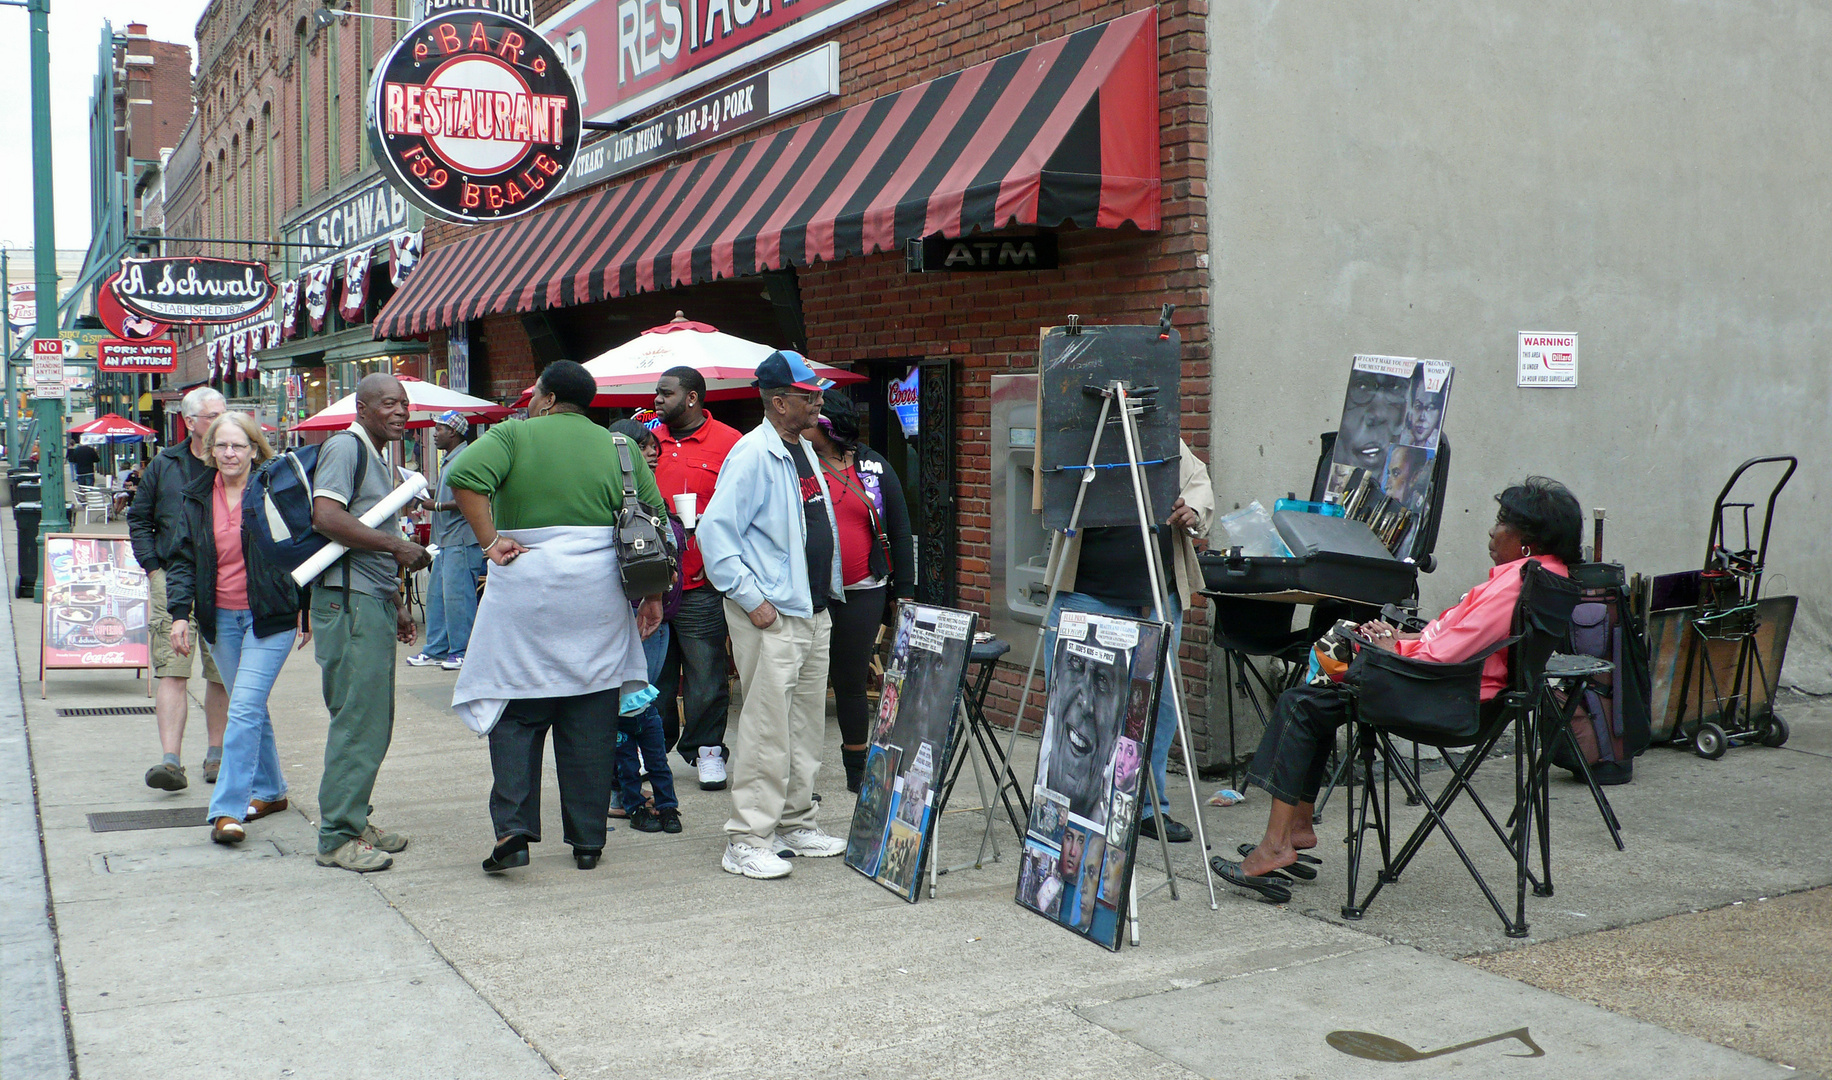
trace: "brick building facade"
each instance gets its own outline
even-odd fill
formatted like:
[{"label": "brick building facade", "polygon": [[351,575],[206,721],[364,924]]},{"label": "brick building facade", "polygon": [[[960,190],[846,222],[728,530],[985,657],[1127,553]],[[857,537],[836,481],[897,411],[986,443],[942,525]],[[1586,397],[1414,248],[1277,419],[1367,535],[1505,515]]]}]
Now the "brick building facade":
[{"label": "brick building facade", "polygon": [[[792,279],[770,274],[630,294],[580,306],[490,313],[469,322],[473,389],[507,399],[532,382],[540,366],[557,355],[585,360],[682,310],[737,334],[779,345],[803,344],[816,360],[883,373],[921,364],[925,372],[945,372],[951,399],[952,478],[938,491],[931,478],[905,481],[950,520],[952,573],[944,599],[986,613],[992,604],[990,379],[995,375],[1036,371],[1038,331],[1075,313],[1088,323],[1157,323],[1161,304],[1174,303],[1183,345],[1180,403],[1182,436],[1205,460],[1210,428],[1206,193],[1207,133],[1207,10],[1205,0],[1178,0],[1157,6],[1159,167],[1162,228],[1057,229],[1061,268],[1002,274],[909,274],[902,250],[795,266]],[[786,116],[707,150],[755,139],[1152,7],[1138,0],[918,3],[907,0],[885,6],[795,48],[839,42],[839,96],[816,108]],[[1199,758],[1206,761],[1207,635],[1203,610],[1186,619],[1182,659]],[[465,241],[490,228],[427,222],[426,252]],[[988,705],[1001,714],[1013,712],[1021,675],[1002,670]],[[678,158],[618,177],[612,188],[661,173]],[[782,288],[799,294],[799,318],[781,319]],[[704,88],[737,82],[780,58],[774,57]],[[436,369],[444,356],[443,332],[434,332],[432,362]],[[546,18],[562,6],[554,0],[537,5],[537,18]],[[1030,651],[1026,637],[1012,655],[1021,666]]]},{"label": "brick building facade", "polygon": [[[170,243],[166,251],[264,260],[276,282],[296,281],[308,264],[330,262],[357,248],[372,249],[378,270],[387,262],[387,234],[417,225],[417,215],[397,215],[356,241],[299,248],[301,225],[378,183],[363,125],[363,94],[376,59],[393,44],[400,24],[389,20],[410,15],[409,0],[378,0],[329,8],[315,0],[215,0],[204,12],[197,25],[196,116],[169,168],[167,234],[255,243]],[[194,331],[183,335],[175,386],[211,381],[227,395],[258,406],[270,423],[296,419],[333,399],[339,379],[327,373],[324,358],[333,345],[369,337],[362,326],[386,297],[387,286],[373,288],[363,316],[347,322],[333,313],[316,333],[299,321],[283,347],[254,349],[252,362],[227,372],[208,358],[206,345],[220,331]],[[301,394],[285,398],[286,375],[295,373]],[[412,351],[416,376],[422,345]],[[341,268],[332,284],[333,296],[341,286]],[[381,16],[331,15],[345,10]]]}]

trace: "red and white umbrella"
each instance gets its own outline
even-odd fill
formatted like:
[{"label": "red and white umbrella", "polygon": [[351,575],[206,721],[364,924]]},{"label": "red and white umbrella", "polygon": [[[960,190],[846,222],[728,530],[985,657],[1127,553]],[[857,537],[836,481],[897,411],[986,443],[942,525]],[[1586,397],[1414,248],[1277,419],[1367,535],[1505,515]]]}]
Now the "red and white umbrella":
[{"label": "red and white umbrella", "polygon": [[155,430],[141,425],[111,412],[85,424],[76,425],[68,429],[71,433],[115,439],[144,438],[153,436],[157,434]]},{"label": "red and white umbrella", "polygon": [[[465,394],[409,376],[399,376],[409,398],[409,428],[426,428],[434,425],[437,415],[453,409],[475,422],[493,422],[506,418],[512,411],[494,402]],[[348,428],[356,420],[356,395],[352,393],[289,429],[294,431],[341,430]]]},{"label": "red and white umbrella", "polygon": [[[645,330],[631,341],[610,350],[583,364],[594,377],[599,391],[592,404],[600,406],[631,408],[652,405],[657,378],[671,368],[684,366],[696,369],[707,383],[706,401],[717,401],[756,397],[755,369],[776,348],[722,332],[707,324],[688,320],[678,311],[674,321]],[[814,372],[841,385],[865,381],[865,376],[842,369],[808,361]],[[531,399],[533,387],[529,387],[515,403],[522,407]]]}]

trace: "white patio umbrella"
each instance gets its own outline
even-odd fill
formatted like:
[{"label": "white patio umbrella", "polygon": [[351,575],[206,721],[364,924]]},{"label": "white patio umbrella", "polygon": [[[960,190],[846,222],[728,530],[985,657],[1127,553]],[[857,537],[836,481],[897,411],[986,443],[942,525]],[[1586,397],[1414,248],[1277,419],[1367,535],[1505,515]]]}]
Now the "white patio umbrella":
[{"label": "white patio umbrella", "polygon": [[[756,391],[751,384],[757,366],[774,351],[774,347],[725,333],[708,324],[688,320],[680,311],[671,322],[642,331],[638,337],[585,362],[583,366],[594,376],[599,390],[593,405],[630,408],[652,405],[656,381],[667,369],[683,366],[695,368],[707,382],[706,401],[716,401],[755,397]],[[864,375],[810,361],[810,367],[818,374],[841,385],[865,381]],[[531,386],[515,404],[524,406],[533,393]]]},{"label": "white patio umbrella", "polygon": [[[423,428],[433,426],[436,415],[455,409],[476,422],[492,422],[506,418],[511,410],[494,402],[478,398],[409,376],[399,376],[400,380],[408,395],[410,404],[408,428]],[[356,395],[352,393],[289,429],[295,431],[328,430],[342,430],[355,421]]]}]

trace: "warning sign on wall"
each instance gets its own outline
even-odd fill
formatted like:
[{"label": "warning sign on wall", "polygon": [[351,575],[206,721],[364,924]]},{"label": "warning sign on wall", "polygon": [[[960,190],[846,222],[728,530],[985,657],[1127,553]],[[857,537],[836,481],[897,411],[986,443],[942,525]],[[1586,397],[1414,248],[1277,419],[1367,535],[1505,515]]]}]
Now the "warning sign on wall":
[{"label": "warning sign on wall", "polygon": [[1518,387],[1573,387],[1577,386],[1578,339],[1576,333],[1518,332]]}]

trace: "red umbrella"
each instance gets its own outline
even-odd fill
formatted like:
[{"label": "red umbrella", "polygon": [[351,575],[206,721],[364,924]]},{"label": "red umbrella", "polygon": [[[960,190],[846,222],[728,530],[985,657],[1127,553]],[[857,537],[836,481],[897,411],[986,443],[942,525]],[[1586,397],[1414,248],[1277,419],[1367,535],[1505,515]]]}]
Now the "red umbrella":
[{"label": "red umbrella", "polygon": [[73,426],[68,430],[72,433],[83,435],[94,435],[109,438],[144,438],[156,435],[155,430],[133,422],[114,413],[110,413],[84,424]]}]

